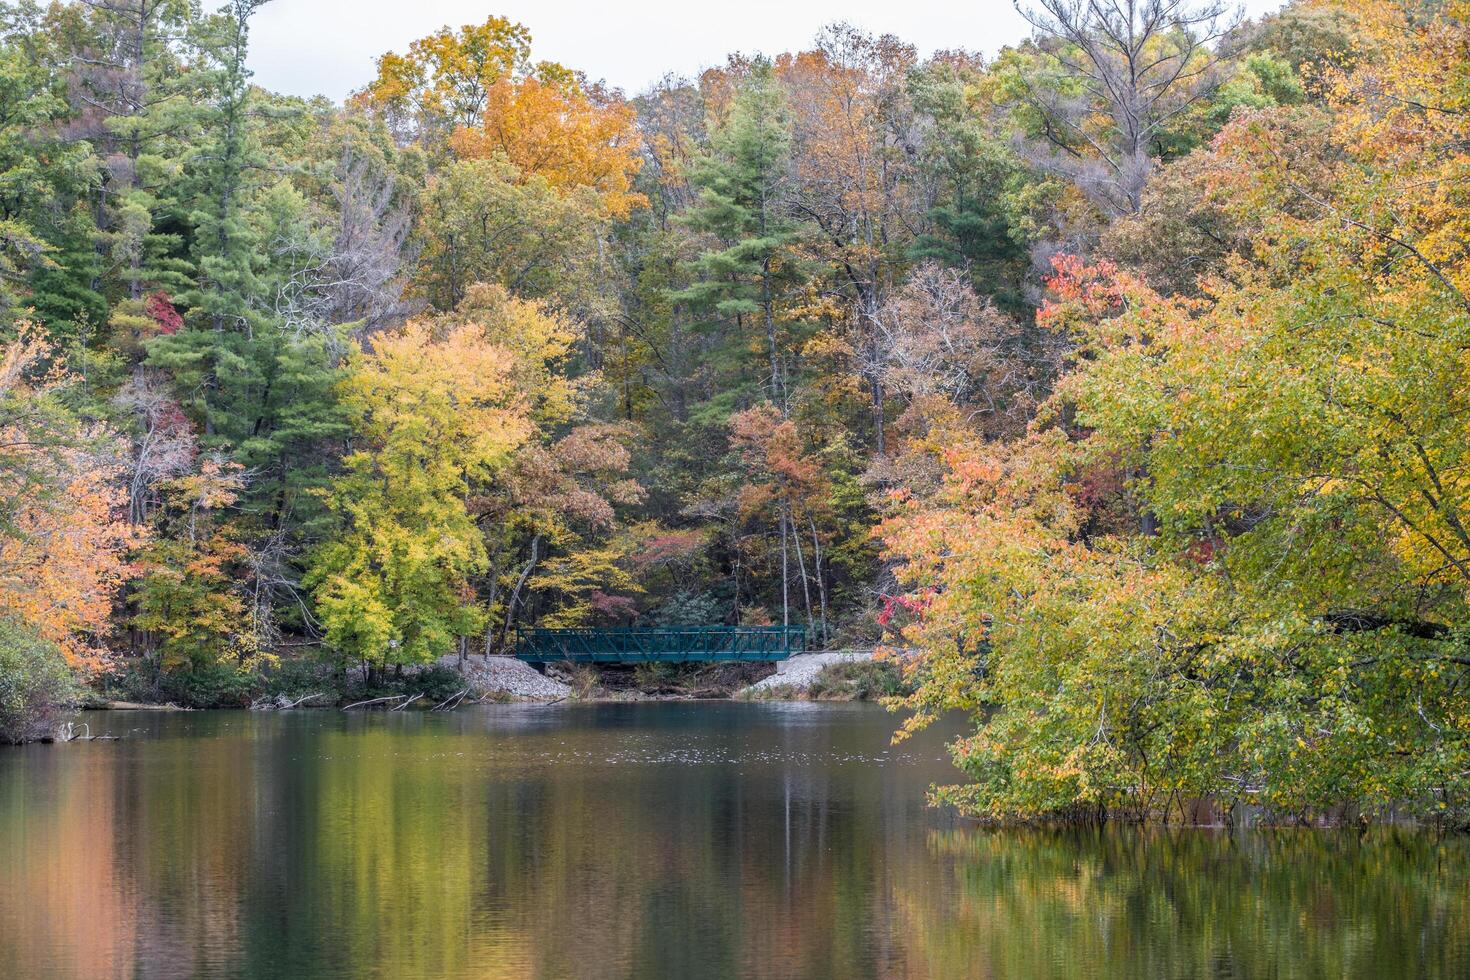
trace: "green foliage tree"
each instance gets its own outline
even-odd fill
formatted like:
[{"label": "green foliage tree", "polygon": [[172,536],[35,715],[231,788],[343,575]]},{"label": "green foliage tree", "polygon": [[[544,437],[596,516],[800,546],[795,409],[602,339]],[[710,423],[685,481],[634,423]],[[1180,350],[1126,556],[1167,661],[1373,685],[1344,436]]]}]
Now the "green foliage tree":
[{"label": "green foliage tree", "polygon": [[50,45],[32,5],[0,9],[0,105],[7,107],[0,115],[0,307],[11,317],[24,305],[32,306],[68,340],[75,339],[76,322],[100,317],[103,300],[92,287],[97,269],[91,239],[96,229],[86,211],[86,199],[99,180],[97,162],[86,142],[67,142],[57,136],[57,128],[69,115],[64,79],[50,64]]},{"label": "green foliage tree", "polygon": [[914,259],[931,258],[969,269],[978,290],[1014,312],[1026,308],[1024,288],[1030,260],[1028,236],[1014,211],[1016,194],[1025,183],[1036,180],[1017,158],[989,100],[994,85],[976,59],[935,59],[913,72],[908,83],[916,110],[932,121],[932,129],[922,148],[927,175],[941,187],[927,215],[928,226],[919,232],[909,252]]},{"label": "green foliage tree", "polygon": [[60,650],[11,618],[0,619],[0,742],[15,744],[55,736],[62,714],[79,699],[80,691]]},{"label": "green foliage tree", "polygon": [[500,157],[452,163],[430,181],[420,216],[418,238],[422,248],[416,288],[436,310],[449,311],[460,305],[476,283],[495,283],[528,298],[555,298],[569,308],[585,310],[597,307],[595,274],[600,220],[596,194],[588,187],[562,194],[537,175],[524,180],[515,167]]},{"label": "green foliage tree", "polygon": [[889,523],[889,545],[910,559],[907,637],[927,650],[913,704],[923,715],[950,706],[974,712],[978,732],[955,749],[972,782],[942,795],[992,819],[1106,812],[1166,820],[1182,800],[1255,803],[1285,821],[1408,808],[1422,817],[1462,822],[1470,808],[1466,770],[1466,573],[1463,349],[1470,324],[1465,246],[1444,236],[1462,221],[1436,189],[1457,181],[1465,162],[1441,150],[1464,140],[1463,89],[1443,52],[1467,50],[1464,22],[1447,16],[1409,27],[1402,9],[1372,2],[1359,21],[1378,61],[1332,75],[1323,110],[1280,108],[1237,114],[1215,142],[1205,181],[1249,243],[1197,297],[1164,297],[1124,270],[1059,260],[1045,320],[1077,344],[1074,364],[1026,437],[998,446],[967,440],[935,505],[903,508]]},{"label": "green foliage tree", "polygon": [[205,136],[191,156],[184,170],[199,187],[192,195],[194,206],[190,216],[198,286],[183,298],[191,308],[190,315],[216,334],[232,331],[248,333],[256,318],[258,242],[249,219],[250,190],[260,163],[260,145],[253,131],[251,73],[246,66],[250,19],[268,0],[232,0],[218,13],[195,23],[196,45],[207,60],[201,85],[200,127]]}]

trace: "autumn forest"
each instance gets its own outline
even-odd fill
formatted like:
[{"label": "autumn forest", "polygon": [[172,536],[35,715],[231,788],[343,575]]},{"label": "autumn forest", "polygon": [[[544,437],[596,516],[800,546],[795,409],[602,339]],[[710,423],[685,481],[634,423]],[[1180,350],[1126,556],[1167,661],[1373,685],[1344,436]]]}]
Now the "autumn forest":
[{"label": "autumn forest", "polygon": [[1470,4],[1463,0],[1299,0],[1256,20],[1211,0],[1041,1],[1023,7],[1031,40],[983,56],[958,48],[925,56],[901,39],[835,23],[798,52],[731,54],[725,63],[630,94],[539,56],[528,28],[500,17],[401,42],[344,104],[272,94],[246,68],[252,17],[267,0],[3,0],[0,30],[0,738],[25,741],[96,692],[205,707],[246,705],[263,690],[327,672],[389,679],[448,657],[502,654],[519,626],[801,625],[820,649],[880,648],[903,670],[907,732],[959,709],[973,720],[952,751],[965,779],[934,797],[994,821],[1093,814],[1185,820],[1186,806],[1251,804],[1284,820],[1396,813],[1461,827],[1470,821]]}]

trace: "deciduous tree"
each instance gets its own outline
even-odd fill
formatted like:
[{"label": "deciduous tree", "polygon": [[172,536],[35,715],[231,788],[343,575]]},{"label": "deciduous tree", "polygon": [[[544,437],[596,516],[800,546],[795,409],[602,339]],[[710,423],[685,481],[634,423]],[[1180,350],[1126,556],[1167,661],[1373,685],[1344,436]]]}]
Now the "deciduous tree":
[{"label": "deciduous tree", "polygon": [[468,580],[488,566],[485,544],[465,504],[472,487],[501,470],[532,432],[526,406],[513,385],[514,353],[488,340],[483,327],[472,322],[436,324],[420,320],[373,338],[371,349],[356,356],[342,387],[342,399],[354,422],[358,448],[345,460],[346,473],[333,483],[327,501],[341,522],[341,530],[317,550],[310,577],[327,643],[345,657],[373,666],[427,662],[454,650],[458,638],[476,633],[481,621]]}]

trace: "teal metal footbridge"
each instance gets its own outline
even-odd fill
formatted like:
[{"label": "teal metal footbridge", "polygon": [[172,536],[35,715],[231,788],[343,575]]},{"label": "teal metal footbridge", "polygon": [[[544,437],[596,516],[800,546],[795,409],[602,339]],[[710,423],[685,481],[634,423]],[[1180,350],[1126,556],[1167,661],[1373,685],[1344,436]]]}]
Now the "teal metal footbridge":
[{"label": "teal metal footbridge", "polygon": [[530,663],[667,663],[783,660],[806,651],[806,631],[804,627],[749,627],[704,626],[700,627],[614,628],[529,628],[517,630],[512,656]]}]

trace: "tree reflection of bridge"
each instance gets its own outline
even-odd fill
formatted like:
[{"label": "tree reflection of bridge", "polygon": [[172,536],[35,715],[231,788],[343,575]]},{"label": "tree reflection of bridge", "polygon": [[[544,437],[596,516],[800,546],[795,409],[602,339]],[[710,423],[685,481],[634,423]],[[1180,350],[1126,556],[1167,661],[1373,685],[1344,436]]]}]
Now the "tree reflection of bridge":
[{"label": "tree reflection of bridge", "polygon": [[513,655],[524,661],[539,663],[565,662],[602,663],[749,661],[781,660],[806,651],[806,631],[804,627],[754,627],[700,626],[702,627],[519,629]]}]

